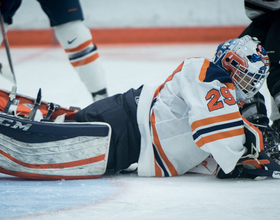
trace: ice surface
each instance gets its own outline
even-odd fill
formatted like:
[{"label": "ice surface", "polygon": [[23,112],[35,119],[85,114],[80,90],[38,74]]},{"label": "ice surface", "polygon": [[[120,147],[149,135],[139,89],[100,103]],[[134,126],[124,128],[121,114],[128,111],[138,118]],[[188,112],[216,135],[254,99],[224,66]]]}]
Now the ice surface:
[{"label": "ice surface", "polygon": [[[0,219],[41,220],[69,220],[106,219],[110,220],[141,219],[208,219],[212,220],[237,219],[279,219],[280,212],[277,205],[280,195],[278,188],[280,181],[275,179],[267,179],[262,181],[242,180],[219,180],[212,176],[190,174],[178,177],[164,178],[147,178],[139,177],[135,174],[119,175],[106,175],[99,179],[68,181],[41,181],[27,180],[2,174],[0,174]],[[171,44],[172,45],[118,45],[111,46],[99,45],[100,54],[105,70],[110,95],[128,90],[132,87],[136,88],[144,83],[153,84],[164,81],[185,58],[201,56],[212,58],[216,44],[184,45]],[[58,103],[65,107],[74,106],[84,107],[91,103],[91,98],[67,59],[66,55],[61,48],[12,48],[11,52],[18,84],[18,92],[34,98],[41,87],[44,100]],[[0,88],[10,90],[13,84],[0,77]],[[7,65],[5,52],[3,47],[0,51],[0,61]],[[270,114],[270,101],[265,85],[261,91],[267,98],[268,110]]]}]

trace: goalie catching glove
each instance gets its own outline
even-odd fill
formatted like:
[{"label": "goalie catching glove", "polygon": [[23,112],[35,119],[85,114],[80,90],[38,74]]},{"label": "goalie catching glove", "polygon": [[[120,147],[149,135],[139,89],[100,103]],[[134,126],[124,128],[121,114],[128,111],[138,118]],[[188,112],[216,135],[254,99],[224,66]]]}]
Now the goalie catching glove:
[{"label": "goalie catching glove", "polygon": [[246,140],[244,145],[247,149],[247,153],[242,157],[240,159],[237,164],[235,168],[231,173],[225,174],[222,169],[218,165],[216,176],[221,179],[232,178],[248,178],[257,180],[259,179],[263,179],[267,177],[280,178],[280,165],[272,159],[265,153],[263,145],[263,137],[261,132],[254,126],[243,117]]}]

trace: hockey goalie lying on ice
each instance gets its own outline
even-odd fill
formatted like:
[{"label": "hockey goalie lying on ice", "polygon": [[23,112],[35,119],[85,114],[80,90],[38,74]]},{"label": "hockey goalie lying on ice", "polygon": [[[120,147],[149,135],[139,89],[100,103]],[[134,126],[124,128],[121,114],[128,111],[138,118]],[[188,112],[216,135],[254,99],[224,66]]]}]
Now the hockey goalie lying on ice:
[{"label": "hockey goalie lying on ice", "polygon": [[52,103],[41,102],[41,90],[35,99],[19,95],[13,89],[10,93],[0,90],[0,172],[16,176],[33,179],[78,179],[99,177],[104,174],[106,170],[113,170],[117,173],[127,168],[134,163],[138,163],[138,176],[153,176],[164,177],[182,175],[188,172],[215,174],[219,178],[232,178],[241,177],[254,179],[268,177],[280,178],[280,166],[265,153],[261,132],[241,116],[239,112],[239,106],[258,91],[268,75],[269,67],[269,60],[265,51],[256,39],[246,36],[239,39],[230,40],[218,46],[213,61],[203,58],[191,58],[184,61],[163,83],[156,87],[142,86],[136,90],[132,89],[123,94],[118,94],[108,98],[98,101],[79,111],[62,108]]}]

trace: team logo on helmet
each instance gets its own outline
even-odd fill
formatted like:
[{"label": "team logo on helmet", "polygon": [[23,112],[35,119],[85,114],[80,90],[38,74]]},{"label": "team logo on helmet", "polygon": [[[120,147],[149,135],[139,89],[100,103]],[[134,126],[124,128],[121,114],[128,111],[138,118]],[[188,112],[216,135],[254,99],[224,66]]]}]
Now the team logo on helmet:
[{"label": "team logo on helmet", "polygon": [[262,62],[267,66],[269,66],[270,63],[269,58],[264,48],[259,44],[257,47],[257,53],[261,59]]},{"label": "team logo on helmet", "polygon": [[257,54],[249,55],[246,57],[248,58],[250,62],[254,63],[260,61],[262,61],[267,67],[270,63],[269,58],[264,48],[260,45],[258,45],[256,50],[257,52]]}]

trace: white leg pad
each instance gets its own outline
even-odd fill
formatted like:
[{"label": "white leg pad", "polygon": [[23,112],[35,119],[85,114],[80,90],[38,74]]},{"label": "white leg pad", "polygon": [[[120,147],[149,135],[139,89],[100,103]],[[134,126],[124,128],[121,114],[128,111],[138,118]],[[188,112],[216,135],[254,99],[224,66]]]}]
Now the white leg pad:
[{"label": "white leg pad", "polygon": [[[109,125],[105,123],[92,123],[95,124],[101,124],[109,127],[108,135],[104,136],[81,136],[69,138],[61,140],[39,143],[28,143],[16,140],[4,134],[0,134],[0,172],[29,179],[46,179],[50,180],[65,179],[76,179],[97,178],[104,174],[106,170],[111,132],[111,129]],[[27,130],[25,135],[29,135]]]}]

